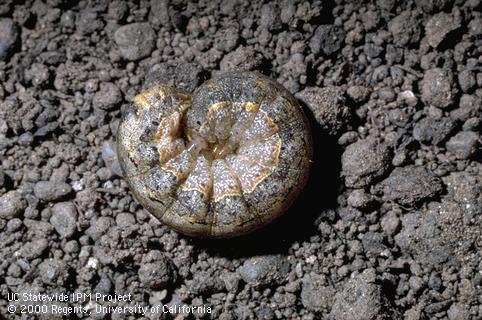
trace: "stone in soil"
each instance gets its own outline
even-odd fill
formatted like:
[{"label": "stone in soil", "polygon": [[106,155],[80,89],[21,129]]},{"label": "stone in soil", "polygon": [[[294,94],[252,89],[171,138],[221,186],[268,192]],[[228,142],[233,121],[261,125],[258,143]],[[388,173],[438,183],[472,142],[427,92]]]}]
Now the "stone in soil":
[{"label": "stone in soil", "polygon": [[71,202],[63,202],[57,203],[52,207],[52,215],[50,219],[50,222],[53,226],[59,235],[64,238],[68,238],[72,236],[76,230],[77,216],[77,211],[75,205]]},{"label": "stone in soil", "polygon": [[222,279],[216,275],[213,275],[212,272],[202,271],[198,271],[200,272],[195,273],[193,278],[188,287],[191,293],[195,295],[204,295],[216,292],[220,292],[226,287]]},{"label": "stone in soil", "polygon": [[422,100],[429,105],[431,105],[440,108],[445,108],[449,106],[453,103],[454,96],[452,92],[453,80],[450,74],[446,70],[439,68],[433,68],[425,72],[423,79],[421,82],[421,88]]},{"label": "stone in soil", "polygon": [[160,251],[156,250],[153,250],[143,257],[138,273],[139,278],[141,282],[147,287],[155,290],[159,290],[164,288],[170,284],[174,283],[176,278],[176,273],[171,261],[164,255]]},{"label": "stone in soil", "polygon": [[259,69],[262,64],[262,55],[255,50],[252,46],[247,46],[241,45],[233,51],[226,54],[222,59],[220,63],[220,70],[224,71],[235,70],[246,70],[246,71]]},{"label": "stone in soil", "polygon": [[384,243],[384,239],[382,233],[376,232],[366,232],[361,238],[364,251],[369,255],[380,256],[382,252],[386,250],[388,248],[387,247]]},{"label": "stone in soil", "polygon": [[374,199],[373,198],[370,194],[366,193],[363,189],[356,189],[351,192],[347,199],[347,203],[354,208],[363,209],[367,208]]},{"label": "stone in soil", "polygon": [[93,103],[94,107],[108,110],[117,107],[122,100],[122,94],[118,87],[114,83],[109,82],[100,84],[100,91],[96,92],[93,99]]},{"label": "stone in soil", "polygon": [[396,234],[399,230],[400,226],[400,220],[397,215],[393,212],[391,211],[386,214],[386,215],[382,217],[380,224],[382,228],[382,229],[387,235],[392,236]]},{"label": "stone in soil", "polygon": [[316,54],[322,53],[329,56],[339,51],[344,41],[346,35],[343,29],[336,27],[332,25],[319,25],[310,40],[309,45],[312,52]]},{"label": "stone in soil", "polygon": [[356,85],[348,87],[347,91],[347,95],[356,102],[358,103],[366,101],[370,92],[368,88],[367,88],[363,86]]},{"label": "stone in soil", "polygon": [[328,310],[333,305],[335,290],[329,283],[328,279],[324,275],[312,274],[308,274],[302,279],[301,296],[301,301],[304,307],[312,311],[318,312],[324,310]]},{"label": "stone in soil", "polygon": [[296,97],[306,104],[313,114],[318,123],[320,124],[323,130],[333,135],[338,135],[350,120],[350,110],[346,107],[342,89],[338,87],[331,86],[323,88],[315,87],[307,87],[296,95]]},{"label": "stone in soil", "polygon": [[123,175],[117,155],[117,152],[115,144],[111,141],[105,141],[102,146],[101,156],[103,161],[107,168],[109,168],[110,172],[120,177]]},{"label": "stone in soil", "polygon": [[463,94],[460,98],[460,100],[458,104],[458,108],[454,109],[451,113],[451,117],[458,120],[465,121],[471,118],[475,118],[479,117],[479,115],[482,109],[482,99],[481,99],[475,95]]},{"label": "stone in soil", "polygon": [[472,70],[466,69],[458,73],[458,79],[459,85],[463,92],[470,92],[476,85],[477,84],[474,73]]},{"label": "stone in soil", "polygon": [[400,46],[405,46],[412,43],[417,43],[420,38],[421,31],[419,25],[419,21],[416,17],[416,11],[404,10],[400,14],[389,21],[388,25],[388,29],[392,34],[394,39],[394,43]]},{"label": "stone in soil", "polygon": [[408,166],[395,168],[390,175],[376,187],[383,192],[383,201],[393,201],[405,206],[413,206],[428,198],[433,198],[442,192],[443,188],[441,180],[430,171],[423,167],[410,165]]},{"label": "stone in soil", "polygon": [[8,18],[0,18],[0,61],[5,60],[12,52],[15,44],[18,38],[18,30],[13,20]]},{"label": "stone in soil", "polygon": [[19,257],[24,258],[28,260],[32,260],[41,256],[47,248],[48,246],[48,241],[45,239],[35,239],[35,240],[28,242],[24,243],[19,253]]},{"label": "stone in soil", "polygon": [[461,320],[470,319],[469,311],[467,305],[463,303],[453,303],[447,311],[447,315],[449,320]]},{"label": "stone in soil", "polygon": [[428,268],[439,269],[450,265],[457,266],[465,260],[469,258],[472,253],[472,247],[481,236],[482,224],[482,218],[458,204],[450,200],[445,200],[440,203],[436,202],[429,203],[428,208],[406,214],[402,216],[402,229],[395,237],[395,241],[404,253],[408,253],[414,256],[417,262]]},{"label": "stone in soil", "polygon": [[286,257],[282,255],[266,255],[262,256],[257,256],[246,260],[242,266],[238,268],[237,272],[245,282],[254,285],[265,285],[281,283],[286,277],[290,267]]},{"label": "stone in soil", "polygon": [[373,269],[367,269],[362,273],[357,275],[350,279],[336,295],[334,303],[330,313],[330,319],[357,320],[367,320],[382,319],[379,314],[384,314],[383,309],[387,304],[383,295],[382,287],[375,282],[375,274]]},{"label": "stone in soil", "polygon": [[35,196],[41,200],[46,201],[54,201],[64,197],[71,193],[72,188],[69,184],[65,183],[54,182],[48,181],[40,181],[35,184],[34,188],[34,192]]},{"label": "stone in soil", "polygon": [[482,212],[482,186],[481,182],[482,178],[480,175],[472,175],[466,172],[453,172],[443,178],[443,180],[447,190],[447,197],[457,203],[465,209],[466,214],[466,218],[470,218],[479,213]]},{"label": "stone in soil", "polygon": [[162,26],[168,28],[170,27],[169,6],[169,1],[167,0],[162,0],[154,1],[156,0],[151,0],[151,9],[149,13],[149,20],[151,24],[158,27]]},{"label": "stone in soil", "polygon": [[154,49],[156,36],[151,26],[147,23],[133,23],[121,27],[114,32],[114,39],[123,58],[129,60],[135,61],[149,56]]},{"label": "stone in soil", "polygon": [[479,145],[480,135],[475,132],[469,131],[461,131],[447,141],[446,146],[447,150],[454,154],[458,159],[467,159],[474,155],[477,150]]},{"label": "stone in soil", "polygon": [[425,26],[425,31],[427,36],[428,42],[431,46],[435,48],[439,46],[444,40],[450,36],[450,33],[460,28],[462,20],[461,15],[459,11],[454,12],[449,14],[449,13],[442,12],[432,16]]},{"label": "stone in soil", "polygon": [[46,284],[52,285],[57,283],[61,285],[65,282],[68,273],[68,269],[64,262],[60,260],[54,259],[45,259],[38,267],[40,277],[41,277],[42,281]]},{"label": "stone in soil", "polygon": [[[129,6],[128,8],[127,2],[119,1],[111,1],[109,5],[107,15],[108,18],[117,21],[122,20],[128,12],[129,10]],[[159,2],[161,1],[153,1],[153,3]],[[153,10],[152,6],[150,10]]]},{"label": "stone in soil", "polygon": [[424,117],[415,124],[413,131],[413,137],[418,141],[423,143],[428,144],[438,145],[445,141],[448,137],[455,129],[457,124],[455,120],[448,117],[444,117],[439,119],[430,117]]},{"label": "stone in soil", "polygon": [[358,188],[366,186],[378,178],[382,177],[386,172],[389,167],[391,160],[391,151],[389,147],[386,143],[380,141],[380,139],[369,136],[368,138],[360,140],[348,146],[342,156],[342,173],[345,178],[346,185],[349,187]]},{"label": "stone in soil", "polygon": [[86,235],[90,236],[93,240],[97,240],[98,239],[109,230],[110,227],[114,225],[114,220],[110,217],[106,217],[102,216],[94,220],[92,220],[91,225],[85,232]]},{"label": "stone in soil", "polygon": [[0,218],[7,219],[7,220],[12,219],[21,215],[23,211],[27,208],[27,203],[20,192],[16,191],[9,191],[0,197]]}]

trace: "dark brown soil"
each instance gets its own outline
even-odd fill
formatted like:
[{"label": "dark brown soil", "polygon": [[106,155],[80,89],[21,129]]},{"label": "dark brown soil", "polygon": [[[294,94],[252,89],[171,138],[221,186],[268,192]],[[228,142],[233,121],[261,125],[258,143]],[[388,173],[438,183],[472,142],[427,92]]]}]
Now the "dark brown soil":
[{"label": "dark brown soil", "polygon": [[[480,0],[266,1],[229,0],[192,2],[179,0],[126,1],[2,0],[0,4],[0,319],[337,319],[426,319],[473,320],[482,318],[482,173],[480,145],[482,86],[481,56],[482,21]],[[284,218],[250,235],[230,240],[200,240],[181,235],[158,222],[133,199],[117,163],[114,142],[121,112],[141,89],[157,81],[191,90],[214,75],[227,70],[256,70],[280,82],[301,101],[313,126],[315,157],[308,187]],[[75,293],[93,294],[91,299],[46,302],[14,301],[15,294],[43,294],[47,297]],[[108,302],[95,299],[95,294],[130,295],[128,301]],[[147,314],[134,309],[102,309],[98,307],[149,307]],[[182,308],[162,313],[175,305]]]}]

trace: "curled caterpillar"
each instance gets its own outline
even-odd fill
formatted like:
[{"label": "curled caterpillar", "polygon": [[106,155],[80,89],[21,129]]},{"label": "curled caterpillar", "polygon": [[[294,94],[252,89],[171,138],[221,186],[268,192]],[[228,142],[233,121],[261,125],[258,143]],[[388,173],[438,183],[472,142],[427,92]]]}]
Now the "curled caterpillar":
[{"label": "curled caterpillar", "polygon": [[120,163],[131,190],[139,202],[151,213],[164,223],[187,235],[205,237],[227,238],[247,233],[267,224],[285,212],[303,189],[308,177],[312,155],[312,141],[310,128],[301,107],[288,91],[271,79],[254,72],[230,72],[205,82],[192,93],[171,87],[156,85],[135,96],[132,104],[124,114],[117,134],[117,146]]}]

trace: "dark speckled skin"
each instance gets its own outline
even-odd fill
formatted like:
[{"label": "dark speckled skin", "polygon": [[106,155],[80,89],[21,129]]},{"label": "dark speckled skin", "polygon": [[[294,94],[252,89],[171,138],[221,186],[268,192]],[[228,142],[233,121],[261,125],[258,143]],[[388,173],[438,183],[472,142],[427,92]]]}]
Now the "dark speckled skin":
[{"label": "dark speckled skin", "polygon": [[247,233],[267,224],[285,212],[303,189],[308,178],[312,153],[311,133],[306,118],[297,102],[289,92],[271,79],[254,72],[229,72],[207,81],[191,94],[171,87],[155,86],[135,97],[132,105],[123,116],[118,133],[118,154],[125,177],[136,198],[149,212],[178,231],[193,236],[227,238]]}]

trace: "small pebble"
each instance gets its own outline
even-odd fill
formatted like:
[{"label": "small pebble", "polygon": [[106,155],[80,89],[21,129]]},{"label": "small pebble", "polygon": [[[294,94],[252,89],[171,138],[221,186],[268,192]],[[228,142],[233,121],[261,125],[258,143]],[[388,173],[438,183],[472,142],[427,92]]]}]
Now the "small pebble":
[{"label": "small pebble", "polygon": [[7,223],[7,231],[12,233],[13,232],[17,231],[22,225],[22,220],[21,220],[17,218],[12,218],[14,219],[10,219]]},{"label": "small pebble", "polygon": [[381,220],[381,226],[383,231],[390,236],[393,236],[399,230],[400,226],[400,221],[396,214],[393,212],[388,212]]},{"label": "small pebble", "polygon": [[245,261],[243,265],[237,270],[242,279],[247,283],[255,285],[266,285],[275,283],[279,283],[284,280],[289,270],[289,264],[285,256],[279,255],[266,255],[264,256],[259,256],[251,258]]},{"label": "small pebble", "polygon": [[69,184],[65,183],[45,181],[40,181],[35,184],[34,188],[34,192],[35,196],[41,200],[46,201],[54,201],[64,197],[71,193],[72,188]]},{"label": "small pebble", "polygon": [[447,150],[454,154],[459,159],[466,159],[471,157],[477,150],[479,145],[480,135],[475,132],[469,131],[461,131],[447,141],[446,146]]},{"label": "small pebble", "polygon": [[93,100],[93,106],[99,108],[108,110],[116,107],[122,100],[122,94],[118,87],[114,84],[110,82],[102,83],[99,91],[95,93]]},{"label": "small pebble", "polygon": [[345,105],[345,100],[341,88],[332,86],[330,87],[321,88],[315,87],[309,87],[296,94],[296,97],[306,104],[313,114],[318,123],[320,124],[323,130],[333,135],[338,135],[350,120],[351,116],[350,111]]},{"label": "small pebble", "polygon": [[432,172],[423,167],[410,165],[408,166],[395,168],[388,177],[375,187],[383,191],[383,199],[386,201],[394,201],[404,206],[413,206],[419,203],[426,198],[432,198],[441,193],[443,189],[442,181]]},{"label": "small pebble", "polygon": [[0,62],[6,59],[8,55],[12,52],[14,45],[18,38],[18,30],[13,20],[8,18],[0,18]]},{"label": "small pebble", "polygon": [[456,12],[452,14],[441,12],[431,17],[431,18],[427,23],[425,27],[428,43],[434,48],[438,46],[444,40],[448,37],[449,33],[461,27],[461,17],[460,12]]},{"label": "small pebble", "polygon": [[340,50],[346,35],[343,29],[336,27],[332,25],[320,25],[315,31],[309,43],[309,47],[313,53],[317,54],[321,52],[328,56],[333,54]]},{"label": "small pebble", "polygon": [[328,279],[323,275],[313,274],[309,274],[304,277],[302,281],[301,294],[301,301],[304,307],[312,311],[319,312],[323,310],[329,310],[333,303],[334,299],[335,292],[334,288],[330,285]]},{"label": "small pebble", "polygon": [[120,52],[124,59],[134,61],[144,58],[150,55],[154,48],[156,36],[151,26],[147,23],[133,23],[120,27],[114,34],[114,39],[119,48]]},{"label": "small pebble", "polygon": [[27,208],[27,203],[24,199],[20,192],[16,191],[10,191],[0,197],[0,218],[7,219],[11,219],[20,216],[23,210]]},{"label": "small pebble", "polygon": [[428,104],[440,108],[445,108],[453,103],[452,84],[453,86],[452,79],[447,73],[447,71],[439,68],[435,68],[433,69],[427,70],[421,83],[422,100]]},{"label": "small pebble", "polygon": [[41,256],[48,246],[48,242],[47,240],[42,238],[43,239],[36,239],[32,241],[24,243],[21,249],[20,248],[19,256],[28,260],[32,260]]},{"label": "small pebble", "polygon": [[347,90],[347,92],[348,96],[358,103],[363,102],[368,98],[369,92],[368,88],[367,88],[363,86],[350,86]]},{"label": "small pebble", "polygon": [[342,155],[342,168],[347,186],[357,188],[362,187],[370,183],[375,179],[383,175],[389,167],[391,151],[387,145],[376,138],[370,136],[369,138],[358,141],[347,146],[344,153]]},{"label": "small pebble", "polygon": [[348,197],[347,202],[350,205],[355,208],[357,208],[361,209],[365,208],[369,205],[373,198],[362,189],[356,189],[358,190],[353,190]]},{"label": "small pebble", "polygon": [[362,273],[351,279],[342,286],[335,296],[334,302],[331,309],[330,318],[335,319],[347,319],[370,320],[377,319],[383,305],[382,287],[374,282],[374,275],[370,274],[372,270],[368,269]]},{"label": "small pebble", "polygon": [[77,212],[76,208],[74,204],[70,202],[62,202],[60,203],[56,203],[52,208],[52,215],[50,218],[50,222],[54,227],[58,234],[59,233],[61,237],[65,238],[69,238],[75,233],[76,229],[77,216]]},{"label": "small pebble", "polygon": [[95,240],[99,239],[102,235],[108,231],[110,227],[114,225],[113,219],[109,217],[104,217],[102,216],[97,219],[92,221],[91,226],[84,232],[89,236],[94,240]]},{"label": "small pebble", "polygon": [[171,261],[164,255],[160,251],[152,250],[143,258],[138,273],[140,281],[147,287],[155,290],[159,290],[165,288],[169,284],[175,281],[176,276],[174,268]]}]

